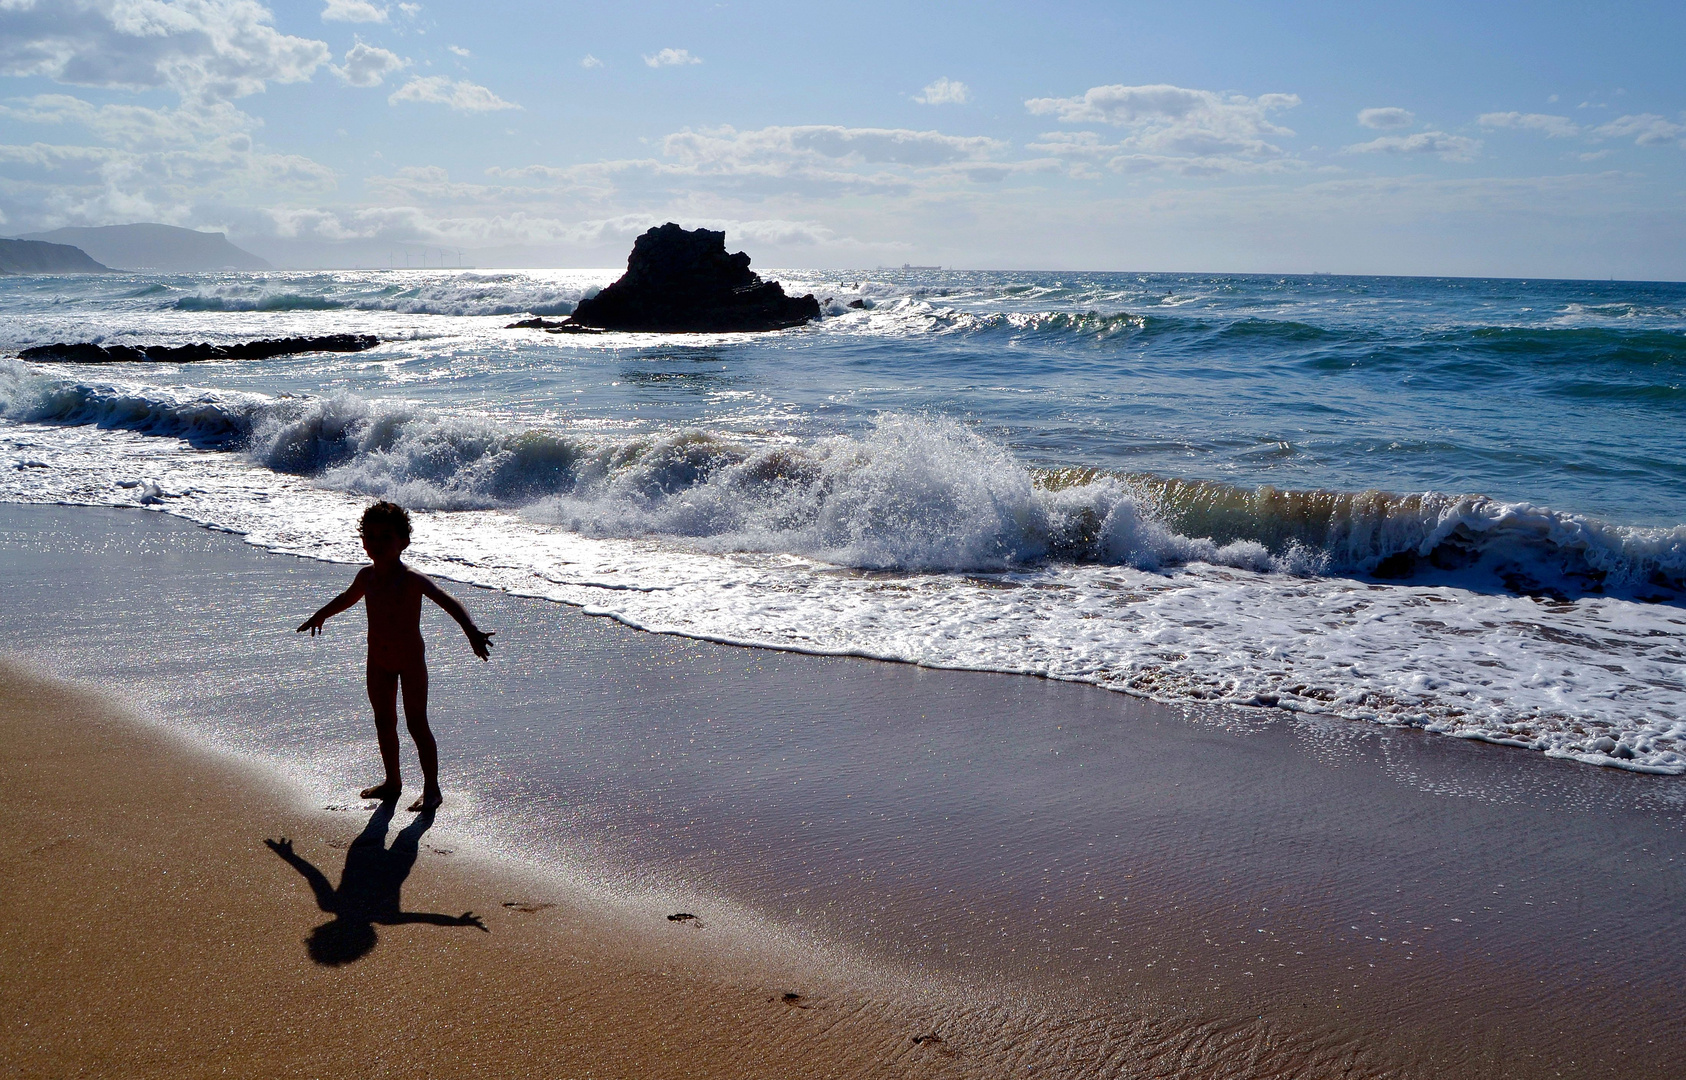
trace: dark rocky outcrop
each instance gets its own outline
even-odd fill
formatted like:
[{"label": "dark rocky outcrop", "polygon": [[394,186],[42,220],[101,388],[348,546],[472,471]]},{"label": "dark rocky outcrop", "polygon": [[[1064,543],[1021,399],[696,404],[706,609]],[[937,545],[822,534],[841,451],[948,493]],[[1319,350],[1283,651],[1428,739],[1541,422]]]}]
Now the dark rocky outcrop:
[{"label": "dark rocky outcrop", "polygon": [[683,332],[749,332],[777,330],[801,325],[820,315],[819,302],[811,295],[788,298],[778,282],[764,281],[749,269],[750,259],[746,253],[727,254],[724,231],[686,230],[672,222],[646,232],[635,241],[625,275],[593,297],[581,300],[566,325],[624,331]]},{"label": "dark rocky outcrop", "polygon": [[79,363],[145,362],[162,363],[182,363],[212,360],[260,360],[277,356],[311,352],[354,352],[366,350],[380,344],[380,339],[371,335],[336,334],[322,336],[267,339],[224,345],[197,343],[175,346],[154,345],[135,347],[119,345],[105,346],[89,343],[43,345],[25,349],[19,354],[22,359],[38,362]]},{"label": "dark rocky outcrop", "polygon": [[581,334],[594,334],[606,332],[601,328],[574,323],[566,320],[558,321],[551,321],[541,317],[534,317],[505,325],[504,329],[539,329],[552,334],[566,333]]},{"label": "dark rocky outcrop", "polygon": [[55,274],[110,273],[110,268],[96,261],[79,248],[64,244],[21,239],[0,239],[0,274],[36,275]]}]

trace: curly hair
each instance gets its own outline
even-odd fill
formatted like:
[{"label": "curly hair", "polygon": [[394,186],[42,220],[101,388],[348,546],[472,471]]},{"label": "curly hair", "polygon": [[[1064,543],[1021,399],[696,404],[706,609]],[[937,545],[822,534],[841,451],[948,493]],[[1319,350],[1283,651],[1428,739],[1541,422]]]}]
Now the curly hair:
[{"label": "curly hair", "polygon": [[397,504],[383,500],[367,508],[361,517],[360,534],[367,535],[373,530],[388,530],[399,537],[407,544],[411,537],[411,522],[407,511]]}]

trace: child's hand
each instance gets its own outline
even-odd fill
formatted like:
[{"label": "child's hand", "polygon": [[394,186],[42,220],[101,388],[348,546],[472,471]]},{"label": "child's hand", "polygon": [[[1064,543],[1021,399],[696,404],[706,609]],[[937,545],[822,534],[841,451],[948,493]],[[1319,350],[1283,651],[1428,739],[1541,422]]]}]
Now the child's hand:
[{"label": "child's hand", "polygon": [[319,612],[312,616],[297,628],[296,632],[303,632],[308,629],[313,637],[323,632],[324,616]]},{"label": "child's hand", "polygon": [[489,660],[489,651],[494,643],[490,639],[497,631],[483,632],[475,627],[467,627],[465,632],[469,639],[473,653],[483,660]]}]

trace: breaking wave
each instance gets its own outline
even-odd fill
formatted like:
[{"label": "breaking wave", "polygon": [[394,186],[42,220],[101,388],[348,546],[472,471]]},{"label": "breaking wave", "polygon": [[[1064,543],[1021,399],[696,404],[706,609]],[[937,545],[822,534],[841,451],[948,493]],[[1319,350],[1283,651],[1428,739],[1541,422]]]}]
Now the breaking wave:
[{"label": "breaking wave", "polygon": [[526,275],[463,275],[399,283],[360,283],[360,287],[348,289],[336,281],[324,282],[321,293],[298,287],[303,283],[293,281],[271,282],[261,278],[234,279],[177,299],[172,306],[179,311],[254,311],[267,312],[333,310],[343,309],[462,316],[497,316],[525,313],[537,315],[567,315],[581,298],[595,291],[595,287],[551,282]]},{"label": "breaking wave", "polygon": [[1273,573],[1362,575],[1382,580],[1433,581],[1547,597],[1598,595],[1671,602],[1686,596],[1686,526],[1647,529],[1612,525],[1587,516],[1476,495],[1282,490],[1086,469],[1034,470],[1004,448],[952,419],[885,415],[868,432],[797,442],[753,442],[692,428],[633,438],[512,427],[352,396],[285,398],[230,394],[174,395],[151,388],[60,381],[17,362],[0,367],[0,415],[25,422],[94,425],[186,440],[199,448],[240,452],[271,470],[308,477],[321,486],[441,510],[503,508],[589,536],[678,538],[701,549],[792,553],[867,570],[997,571],[1060,562],[1159,568],[1197,562]]}]

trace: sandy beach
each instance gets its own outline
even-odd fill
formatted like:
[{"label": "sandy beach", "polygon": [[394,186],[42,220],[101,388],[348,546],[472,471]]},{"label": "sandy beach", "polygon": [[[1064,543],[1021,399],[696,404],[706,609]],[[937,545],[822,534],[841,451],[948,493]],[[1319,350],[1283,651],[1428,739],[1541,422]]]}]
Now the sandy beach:
[{"label": "sandy beach", "polygon": [[1686,1080],[1686,79],[1686,2],[1510,7],[1490,4],[426,4],[416,0],[0,0],[0,445],[0,1080],[1039,1080]]},{"label": "sandy beach", "polygon": [[[884,1003],[837,1001],[812,980],[796,984],[762,964],[763,985],[747,979],[685,924],[632,927],[594,911],[556,902],[556,892],[484,871],[457,869],[409,815],[367,830],[370,814],[304,814],[253,770],[191,752],[138,724],[108,700],[6,666],[0,675],[6,829],[2,894],[10,916],[0,942],[4,987],[0,1066],[11,1076],[811,1076],[948,1071],[942,1054],[902,1034],[915,1019],[884,1013]],[[473,911],[478,922],[361,925],[380,945],[356,957],[359,915],[352,912],[332,963],[313,962],[304,942],[324,919],[301,876],[262,841],[289,839],[294,853],[335,880],[357,846],[379,853],[368,890],[403,886],[404,910],[448,917]],[[416,866],[401,867],[408,844]]]},{"label": "sandy beach", "polygon": [[[1080,1075],[1341,1075],[1369,1055],[1268,1030],[1197,1021],[1145,1002],[1137,1015],[1116,1019],[935,985],[889,993],[828,974],[824,959],[754,954],[710,939],[705,925],[607,911],[510,868],[451,864],[452,851],[431,846],[420,818],[380,811],[306,813],[257,771],[192,751],[141,724],[109,699],[8,665],[0,666],[0,778],[10,827],[0,854],[8,868],[0,894],[14,918],[0,937],[6,1019],[0,1022],[0,1061],[10,1076],[408,1076],[797,1077]],[[321,870],[349,901],[337,919],[318,910],[283,852]],[[377,893],[402,890],[402,912],[385,915]],[[354,885],[351,867],[361,848],[366,870]]]},{"label": "sandy beach", "polygon": [[1302,725],[1266,713],[1184,712],[1077,685],[742,649],[639,633],[549,602],[457,589],[505,645],[492,681],[433,626],[439,731],[455,802],[428,829],[350,798],[374,759],[357,694],[357,625],[303,660],[285,617],[347,576],[346,568],[269,555],[160,514],[5,506],[0,521],[5,608],[0,791],[11,826],[0,843],[7,922],[0,939],[0,1061],[13,1075],[1006,1076],[1670,1076],[1682,1047],[1682,984],[1667,945],[1683,927],[1681,803],[1674,782],[1433,737]]}]

